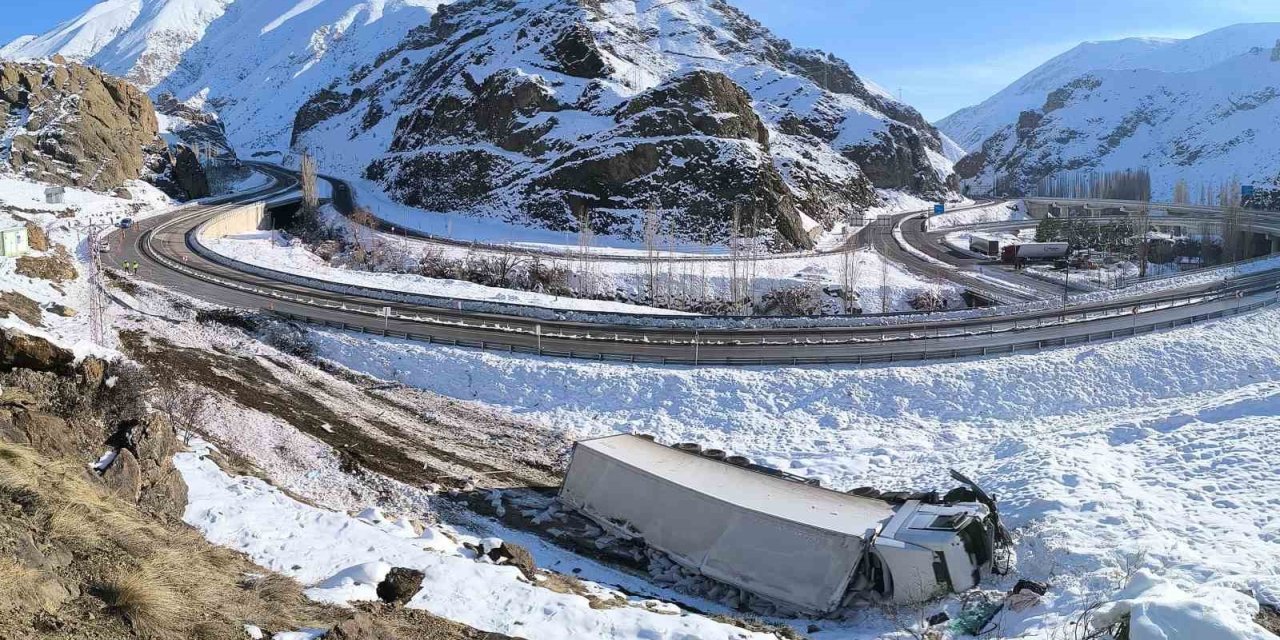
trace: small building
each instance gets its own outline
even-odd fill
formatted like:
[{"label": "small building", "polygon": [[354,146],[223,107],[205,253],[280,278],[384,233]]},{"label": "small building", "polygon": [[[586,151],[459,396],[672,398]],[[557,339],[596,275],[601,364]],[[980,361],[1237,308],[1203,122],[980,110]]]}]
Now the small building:
[{"label": "small building", "polygon": [[0,228],[0,257],[16,258],[26,254],[30,251],[28,235],[25,225],[19,225],[5,228]]},{"label": "small building", "polygon": [[65,198],[65,188],[60,186],[47,187],[45,191],[46,204],[55,205],[59,205],[64,204]]}]

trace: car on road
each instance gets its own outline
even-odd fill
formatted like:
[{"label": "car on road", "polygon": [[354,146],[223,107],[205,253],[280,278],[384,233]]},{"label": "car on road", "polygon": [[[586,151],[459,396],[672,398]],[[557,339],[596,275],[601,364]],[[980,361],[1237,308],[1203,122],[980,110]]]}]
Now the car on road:
[{"label": "car on road", "polygon": [[120,220],[118,224],[119,228],[123,229],[127,229],[133,226],[134,222],[132,218],[125,218]]}]

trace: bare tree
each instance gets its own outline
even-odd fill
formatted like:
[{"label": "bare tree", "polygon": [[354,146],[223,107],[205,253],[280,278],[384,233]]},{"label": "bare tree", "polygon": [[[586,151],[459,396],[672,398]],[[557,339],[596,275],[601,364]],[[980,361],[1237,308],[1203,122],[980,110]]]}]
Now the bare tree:
[{"label": "bare tree", "polygon": [[194,431],[203,424],[213,404],[213,393],[203,387],[184,385],[172,382],[156,386],[153,393],[154,406],[168,421],[172,428],[183,437],[184,443],[189,445]]},{"label": "bare tree", "polygon": [[1173,202],[1176,204],[1189,204],[1190,200],[1190,189],[1185,179],[1180,179],[1175,183],[1173,195]]},{"label": "bare tree", "polygon": [[350,219],[354,225],[353,234],[355,236],[356,244],[366,252],[371,250],[374,238],[374,230],[377,220],[372,211],[365,207],[361,206],[356,208],[351,214]]},{"label": "bare tree", "polygon": [[1219,206],[1223,208],[1221,231],[1224,260],[1228,262],[1234,262],[1240,260],[1243,254],[1240,203],[1240,188],[1238,179],[1234,179],[1220,186],[1219,195]]},{"label": "bare tree", "polygon": [[594,243],[594,231],[591,216],[591,209],[584,203],[578,201],[575,205],[575,215],[578,225],[578,242],[581,267],[579,273],[579,280],[583,294],[589,297],[594,296],[596,288],[595,281],[592,271],[593,265],[591,258],[591,249]]},{"label": "bare tree", "polygon": [[1130,217],[1133,230],[1137,235],[1136,257],[1139,263],[1139,278],[1146,278],[1148,269],[1148,260],[1150,253],[1150,210],[1145,201],[1133,211]]},{"label": "bare tree", "polygon": [[319,208],[319,200],[316,162],[309,152],[304,152],[301,159],[300,178],[300,186],[302,193],[302,207],[304,215],[315,215]]},{"label": "bare tree", "polygon": [[649,296],[652,303],[656,305],[659,301],[659,295],[657,285],[658,240],[661,226],[661,215],[656,207],[652,205],[645,210],[643,225],[643,237],[647,255],[647,268]]}]

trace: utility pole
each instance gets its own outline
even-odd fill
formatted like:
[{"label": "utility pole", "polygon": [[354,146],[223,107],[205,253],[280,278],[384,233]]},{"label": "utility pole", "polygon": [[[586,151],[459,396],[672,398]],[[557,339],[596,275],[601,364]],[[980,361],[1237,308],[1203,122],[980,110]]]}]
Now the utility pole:
[{"label": "utility pole", "polygon": [[99,232],[99,225],[90,223],[87,229],[87,243],[89,254],[90,334],[93,343],[105,346],[105,323],[106,301],[101,276],[102,268]]},{"label": "utility pole", "polygon": [[1065,316],[1068,304],[1070,271],[1071,265],[1071,248],[1072,244],[1071,240],[1072,236],[1071,227],[1071,208],[1067,206],[1066,213],[1066,224],[1068,231],[1068,245],[1065,258],[1066,266],[1064,281],[1062,303],[1062,308],[1063,314],[1062,319],[1065,323]]}]

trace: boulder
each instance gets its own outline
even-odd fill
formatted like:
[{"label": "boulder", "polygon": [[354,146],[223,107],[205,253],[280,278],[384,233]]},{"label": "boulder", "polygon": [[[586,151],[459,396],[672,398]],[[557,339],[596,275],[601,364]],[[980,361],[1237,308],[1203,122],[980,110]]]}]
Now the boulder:
[{"label": "boulder", "polygon": [[16,368],[29,369],[37,371],[67,371],[75,359],[73,353],[42,338],[16,332],[0,330],[0,371],[8,371]]},{"label": "boulder", "polygon": [[131,504],[138,504],[142,493],[142,469],[137,459],[129,449],[120,449],[114,461],[102,474],[102,479],[110,492],[117,497]]},{"label": "boulder", "polygon": [[132,432],[133,451],[136,456],[141,478],[137,503],[144,512],[164,515],[177,519],[181,518],[188,500],[187,486],[172,464],[172,459],[182,448],[181,442],[170,426],[156,414],[145,418]]},{"label": "boulder", "polygon": [[0,317],[13,316],[34,327],[43,327],[42,311],[37,302],[17,292],[0,292]]},{"label": "boulder", "polygon": [[58,246],[53,252],[40,256],[28,255],[17,258],[15,272],[19,275],[35,279],[41,279],[59,283],[75,279],[77,274],[72,257],[62,246]]},{"label": "boulder", "polygon": [[370,614],[361,612],[334,627],[324,636],[324,640],[386,640],[385,633]]},{"label": "boulder", "polygon": [[25,226],[28,238],[28,244],[31,250],[43,252],[49,250],[52,246],[48,237],[44,230],[39,226],[31,222],[27,222]]},{"label": "boulder", "polygon": [[534,580],[536,575],[536,564],[530,552],[524,547],[509,542],[505,542],[501,545],[490,549],[486,555],[493,562],[517,567],[528,580]]},{"label": "boulder", "polygon": [[79,314],[75,309],[58,303],[49,303],[46,307],[47,310],[52,313],[61,317],[68,318],[74,317]]},{"label": "boulder", "polygon": [[377,587],[377,596],[385,603],[402,605],[408,603],[421,588],[425,575],[422,571],[400,567],[394,567]]},{"label": "boulder", "polygon": [[26,445],[50,457],[75,457],[80,449],[76,435],[65,419],[38,411],[20,411],[12,414],[11,428],[0,427],[0,437],[12,442]]}]

